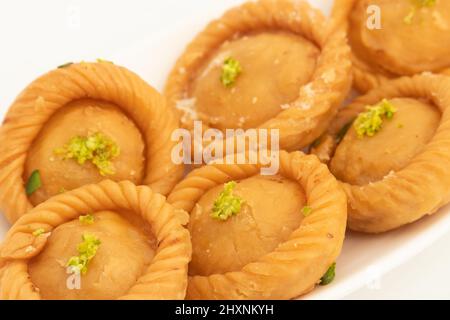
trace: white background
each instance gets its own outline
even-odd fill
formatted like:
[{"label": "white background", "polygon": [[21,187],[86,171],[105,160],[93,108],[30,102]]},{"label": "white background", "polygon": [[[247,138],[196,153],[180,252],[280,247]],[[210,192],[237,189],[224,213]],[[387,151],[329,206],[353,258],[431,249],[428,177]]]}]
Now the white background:
[{"label": "white background", "polygon": [[[131,60],[130,53],[147,39],[158,41],[163,45],[168,41],[177,41],[179,49],[209,20],[220,15],[224,10],[243,1],[239,0],[130,0],[126,1],[110,0],[49,0],[31,1],[0,1],[0,115],[2,116],[16,95],[31,81],[37,76],[59,65],[69,61],[92,60],[96,58],[110,59],[117,63],[123,64],[135,71],[157,88],[161,90],[166,74],[141,73],[139,66],[143,63]],[[347,296],[352,299],[450,299],[450,233],[436,243],[412,259],[383,276],[376,285],[367,286]],[[181,36],[168,38],[161,36],[168,29],[178,29]],[[312,0],[313,5],[329,7],[331,0]],[[179,52],[166,52],[170,58],[175,59]],[[148,52],[148,60],[152,62],[152,52]],[[187,26],[197,26],[186,32]]]}]

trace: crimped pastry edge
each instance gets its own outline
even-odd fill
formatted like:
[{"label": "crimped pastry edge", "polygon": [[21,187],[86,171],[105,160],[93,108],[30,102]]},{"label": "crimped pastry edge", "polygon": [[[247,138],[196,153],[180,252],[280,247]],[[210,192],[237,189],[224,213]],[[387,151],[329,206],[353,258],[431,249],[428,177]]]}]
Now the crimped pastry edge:
[{"label": "crimped pastry edge", "polygon": [[12,104],[7,113],[0,131],[0,184],[0,208],[10,222],[14,222],[33,207],[25,193],[23,175],[27,152],[33,141],[47,121],[53,114],[71,101],[86,98],[108,101],[114,103],[138,125],[146,144],[146,175],[142,183],[151,186],[154,190],[166,195],[183,175],[183,166],[175,165],[171,160],[171,151],[175,143],[170,140],[172,131],[176,129],[178,124],[175,113],[168,107],[164,98],[155,90],[135,74],[123,67],[117,66],[111,63],[87,63],[83,62],[56,69],[38,78],[25,88]]},{"label": "crimped pastry edge", "polygon": [[[97,184],[88,185],[54,197],[39,205],[18,220],[8,232],[5,239],[0,248],[0,300],[12,299],[16,300],[41,299],[39,292],[30,280],[27,264],[30,259],[38,255],[45,247],[48,238],[44,234],[36,237],[31,234],[37,228],[43,228],[46,234],[58,226],[77,218],[86,212],[96,212],[104,210],[129,210],[138,214],[150,224],[152,231],[158,242],[158,246],[154,259],[127,294],[119,298],[135,300],[184,299],[187,285],[187,274],[188,266],[191,256],[191,246],[189,233],[181,224],[177,216],[180,210],[168,204],[164,196],[154,192],[148,186],[136,186],[129,181],[117,183],[110,180],[105,180]],[[27,250],[28,246],[33,246],[35,250]]]},{"label": "crimped pastry edge", "polygon": [[[328,134],[334,138],[342,127],[353,120],[368,105],[372,105],[384,99],[400,98],[404,97],[428,100],[438,108],[442,114],[440,123],[435,134],[424,150],[415,156],[407,166],[388,178],[363,186],[357,186],[342,182],[341,183],[348,198],[348,220],[349,228],[353,230],[368,233],[379,233],[388,231],[416,221],[426,215],[432,214],[450,201],[450,173],[448,169],[450,165],[450,77],[428,73],[412,77],[404,77],[388,81],[379,87],[358,98],[352,103],[340,111],[331,126]],[[329,149],[334,152],[336,145]]]},{"label": "crimped pastry edge", "polygon": [[[198,68],[205,58],[226,40],[230,39],[236,34],[257,30],[276,29],[284,29],[301,35],[313,42],[321,49],[321,54],[318,60],[318,65],[310,82],[299,89],[299,96],[297,100],[291,103],[291,107],[282,111],[275,117],[262,124],[257,128],[266,129],[280,129],[280,142],[281,148],[290,151],[301,149],[306,146],[319,136],[327,127],[350,90],[351,84],[351,73],[350,50],[347,44],[345,32],[342,28],[332,28],[328,25],[320,11],[312,8],[304,1],[282,0],[260,0],[245,3],[226,12],[220,19],[212,21],[188,46],[176,63],[168,78],[164,91],[171,107],[175,108],[177,100],[186,99],[185,90],[190,80],[188,75]],[[188,129],[192,129],[192,120],[181,124]],[[304,110],[296,105],[308,105],[310,109]],[[330,80],[331,72],[334,76]]]},{"label": "crimped pastry edge", "polygon": [[[356,89],[362,93],[366,93],[371,90],[393,79],[402,77],[407,75],[397,75],[387,70],[377,70],[363,60],[356,56],[352,50],[351,52],[353,84]],[[334,26],[341,26],[345,28],[346,32],[348,32],[349,25],[348,21],[350,13],[358,0],[335,0],[332,10],[331,18]],[[450,67],[449,67],[439,72],[441,74],[450,75]]]},{"label": "crimped pastry edge", "polygon": [[[340,253],[345,235],[346,221],[346,197],[336,180],[325,165],[320,163],[317,157],[299,152],[289,153],[281,150],[279,175],[298,181],[305,191],[308,205],[313,208],[313,214],[304,218],[300,227],[294,231],[289,239],[278,246],[274,251],[243,267],[241,271],[205,276],[189,276],[187,299],[291,299],[311,291],[328,268],[333,263]],[[177,185],[168,197],[168,202],[181,209],[190,212],[203,194],[213,187],[231,180],[239,180],[258,174],[262,165],[234,165],[212,164],[193,171]]]}]

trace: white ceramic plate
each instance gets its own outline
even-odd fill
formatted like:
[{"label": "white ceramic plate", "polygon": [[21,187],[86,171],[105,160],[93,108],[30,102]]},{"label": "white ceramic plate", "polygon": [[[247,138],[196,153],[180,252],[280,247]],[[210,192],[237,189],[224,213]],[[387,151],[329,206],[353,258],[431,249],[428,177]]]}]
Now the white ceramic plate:
[{"label": "white ceramic plate", "polygon": [[[377,280],[384,274],[419,253],[450,230],[450,205],[432,216],[396,231],[376,236],[348,233],[342,254],[337,262],[337,276],[334,282],[328,286],[318,288],[306,297],[310,299],[339,299],[364,286],[376,288],[378,285]],[[209,0],[205,10],[205,0],[190,0],[191,12],[197,13],[186,15],[182,20],[172,21],[159,25],[158,30],[150,33],[139,41],[109,56],[100,57],[111,60],[127,67],[136,72],[143,78],[158,89],[162,89],[166,77],[176,59],[193,36],[210,20],[222,12],[226,8],[243,1],[240,0],[223,0],[213,4]],[[7,88],[13,92],[2,92],[0,114],[4,114],[11,101],[28,82],[44,70],[44,66],[51,60],[55,66],[65,61],[49,52],[51,59],[40,65],[38,60],[33,62],[40,67],[27,69],[16,76],[11,83],[0,75],[0,81],[3,89]],[[313,5],[322,9],[328,14],[331,4],[331,0],[309,0]],[[5,220],[0,214],[0,238],[3,238],[9,226]],[[93,60],[100,55],[83,56],[78,59]]]}]

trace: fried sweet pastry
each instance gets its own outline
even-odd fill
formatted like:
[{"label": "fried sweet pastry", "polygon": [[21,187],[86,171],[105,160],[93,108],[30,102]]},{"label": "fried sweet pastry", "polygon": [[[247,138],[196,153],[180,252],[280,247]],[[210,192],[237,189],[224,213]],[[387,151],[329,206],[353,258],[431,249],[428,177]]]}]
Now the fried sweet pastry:
[{"label": "fried sweet pastry", "polygon": [[96,185],[88,185],[61,195],[56,196],[31,210],[29,214],[23,216],[13,225],[0,249],[0,299],[7,299],[156,299],[184,299],[187,285],[187,269],[191,254],[191,246],[188,232],[180,223],[176,215],[178,210],[168,204],[163,196],[154,192],[147,186],[136,186],[129,182],[116,183],[110,180],[105,180]]},{"label": "fried sweet pastry", "polygon": [[326,21],[322,14],[302,1],[278,0],[262,0],[246,3],[227,12],[219,19],[210,23],[190,44],[177,62],[167,81],[165,93],[169,100],[169,104],[180,111],[182,123],[185,128],[192,129],[194,120],[201,120],[204,126],[221,130],[243,128],[280,129],[280,144],[283,149],[294,150],[307,145],[323,132],[348,92],[350,85],[350,55],[343,29],[339,28],[332,32],[328,32]]},{"label": "fried sweet pastry", "polygon": [[166,106],[165,99],[136,75],[126,69],[107,62],[72,64],[53,70],[34,81],[19,95],[9,110],[0,131],[0,207],[10,222],[15,221],[34,206],[59,193],[108,178],[117,181],[129,180],[136,184],[150,185],[155,192],[168,193],[183,173],[183,168],[170,162],[173,143],[169,137],[177,125],[176,115]]},{"label": "fried sweet pastry", "polygon": [[[388,82],[380,87],[371,91],[340,111],[330,130],[330,134],[313,150],[329,150],[330,170],[340,180],[348,198],[349,227],[354,230],[371,233],[377,233],[387,231],[415,221],[426,215],[432,214],[450,201],[450,175],[448,169],[450,162],[450,133],[449,129],[450,113],[450,80],[444,76],[426,74],[409,78],[402,78]],[[391,110],[383,113],[383,108]]]},{"label": "fried sweet pastry", "polygon": [[193,247],[193,256],[189,271],[188,299],[290,299],[311,291],[340,253],[344,238],[346,222],[346,198],[338,183],[323,164],[314,156],[306,156],[300,152],[290,153],[282,151],[280,155],[280,170],[277,176],[260,176],[260,165],[235,165],[211,164],[194,170],[176,186],[168,198],[169,203],[190,213],[189,229]]},{"label": "fried sweet pastry", "polygon": [[[336,0],[333,15],[336,24],[347,25],[349,41],[352,51],[353,72],[356,89],[365,92],[392,78],[403,76],[410,76],[424,72],[444,73],[450,74],[450,1],[399,0],[397,1],[379,0]],[[381,24],[377,26],[377,20]]]}]

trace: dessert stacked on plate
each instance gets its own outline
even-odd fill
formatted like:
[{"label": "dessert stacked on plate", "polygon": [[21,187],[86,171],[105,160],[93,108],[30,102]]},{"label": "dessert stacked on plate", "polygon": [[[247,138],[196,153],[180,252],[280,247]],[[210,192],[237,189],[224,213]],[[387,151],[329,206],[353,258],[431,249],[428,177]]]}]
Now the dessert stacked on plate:
[{"label": "dessert stacked on plate", "polygon": [[[163,94],[157,92],[134,73],[107,60],[64,64],[35,80],[13,102],[0,129],[0,209],[12,225],[0,247],[0,299],[293,299],[333,280],[346,229],[376,234],[398,228],[435,212],[450,201],[450,113],[450,77],[445,76],[450,68],[450,4],[443,0],[353,1],[336,0],[330,19],[303,1],[259,0],[232,9],[206,27],[188,46],[171,71]],[[214,132],[254,130],[257,136],[276,130],[278,141],[264,145],[258,140],[261,149],[270,149],[278,164],[276,172],[266,173],[267,163],[247,149],[227,148],[232,136],[213,143],[222,156],[200,164],[184,177],[185,167],[178,159],[177,130],[194,135],[197,122]],[[210,151],[210,141],[193,141],[203,154]],[[347,103],[353,85],[355,100]],[[190,163],[192,154],[183,157]]]}]

